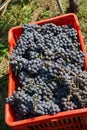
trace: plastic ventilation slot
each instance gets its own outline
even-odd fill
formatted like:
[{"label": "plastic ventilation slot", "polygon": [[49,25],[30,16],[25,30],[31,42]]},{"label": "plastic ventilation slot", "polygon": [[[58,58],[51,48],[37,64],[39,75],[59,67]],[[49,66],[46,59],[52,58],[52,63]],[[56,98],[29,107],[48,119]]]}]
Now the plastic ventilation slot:
[{"label": "plastic ventilation slot", "polygon": [[[37,125],[31,126],[31,128],[30,126],[31,130],[43,130],[48,128],[49,129],[50,127],[50,130],[69,130],[67,129],[72,130],[82,130],[83,126],[81,122],[81,121],[80,117],[72,117],[74,118],[69,118],[65,119],[61,120],[63,119],[56,121],[52,122],[48,121],[50,122],[41,123]],[[59,127],[57,129],[54,127]]]}]

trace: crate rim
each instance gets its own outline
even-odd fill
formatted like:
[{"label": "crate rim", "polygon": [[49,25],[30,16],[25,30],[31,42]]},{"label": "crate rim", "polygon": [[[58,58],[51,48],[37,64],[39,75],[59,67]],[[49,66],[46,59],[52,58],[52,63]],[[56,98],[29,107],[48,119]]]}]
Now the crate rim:
[{"label": "crate rim", "polygon": [[[73,16],[74,20],[75,19],[77,27],[78,27],[78,30],[80,30],[80,25],[78,21],[78,19],[76,15],[77,14],[71,13],[67,13],[69,14],[64,14],[62,15],[49,18],[38,21],[34,22],[30,22],[30,24],[40,24],[44,22],[48,22],[50,20],[54,20],[59,19],[70,16]],[[11,41],[12,33],[13,30],[17,28],[20,29],[22,28],[21,24],[20,26],[17,26],[11,27],[9,31],[8,32],[9,37],[8,38],[8,43],[12,42]],[[9,43],[9,45],[10,45],[10,44]]]},{"label": "crate rim", "polygon": [[[16,121],[11,122],[7,120],[8,114],[5,116],[5,120],[6,124],[7,124],[12,127],[13,126],[17,127],[18,126],[23,125],[21,124],[25,125],[27,124],[30,125],[31,123],[31,126],[34,122],[34,124],[40,122],[49,121],[47,120],[51,121],[58,120],[58,116],[59,118],[59,120],[65,117],[66,120],[67,116],[69,119],[69,116],[73,117],[77,116],[77,117],[81,116],[85,116],[86,113],[87,115],[87,108],[84,108],[80,109],[72,110],[56,113],[58,114],[52,115],[44,115],[42,119],[42,116],[31,118],[26,119],[22,120]],[[11,105],[8,104],[6,104],[5,107],[7,108]]]}]

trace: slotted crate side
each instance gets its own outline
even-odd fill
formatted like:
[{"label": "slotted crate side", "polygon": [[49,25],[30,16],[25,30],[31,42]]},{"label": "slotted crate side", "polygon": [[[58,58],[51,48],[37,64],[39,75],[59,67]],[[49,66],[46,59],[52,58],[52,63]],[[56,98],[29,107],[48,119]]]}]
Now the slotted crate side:
[{"label": "slotted crate side", "polygon": [[87,115],[86,115],[81,118],[81,119],[84,124],[84,129],[87,130]]},{"label": "slotted crate side", "polygon": [[70,117],[59,119],[54,120],[56,121],[52,120],[54,121],[47,121],[34,124],[31,126],[26,126],[24,127],[25,126],[17,128],[13,129],[15,130],[20,130],[18,129],[22,130],[26,129],[27,130],[86,130],[87,127],[84,126],[84,122],[81,120],[85,117],[75,116],[77,117],[72,117],[71,119]]},{"label": "slotted crate side", "polygon": [[[12,109],[9,104],[6,104],[5,107],[5,120],[8,126],[9,125],[12,129],[17,130],[38,130],[62,130],[73,129],[74,126],[74,130],[86,130],[87,128],[85,119],[85,117],[83,122],[82,120],[82,116],[86,116],[87,114],[87,109],[85,108],[86,109],[73,110],[69,112],[68,111],[64,112],[61,112],[57,114],[53,115],[49,116],[51,115],[44,116],[28,119],[23,120],[19,121],[15,121],[15,117]],[[81,31],[80,30],[80,26],[77,18],[75,14],[65,14],[67,15],[60,16],[53,18],[37,22],[35,24],[39,24],[41,25],[47,23],[53,23],[57,25],[62,25],[66,24],[69,25],[73,25],[75,29],[76,29],[78,34],[78,38],[80,42],[81,46],[81,50],[84,52],[86,52],[84,47],[84,43],[82,37]],[[19,38],[22,33],[23,33],[22,28],[21,26],[17,26],[10,29],[8,36],[8,40],[10,48],[10,54],[12,54],[12,50],[16,44],[16,42]],[[8,92],[9,97],[12,94],[16,87],[16,79],[13,73],[12,74],[12,69],[10,65],[9,77]],[[71,121],[73,117],[77,119],[78,115],[79,116],[81,120],[80,125],[79,123],[75,124],[75,122],[69,123],[71,122],[68,122],[67,116]],[[56,119],[61,122],[64,123],[64,119],[66,123],[67,121],[66,125],[64,124],[56,126],[59,123],[55,121],[50,120],[52,119]],[[87,68],[87,60],[85,60],[85,68]],[[49,126],[49,128],[47,124],[46,124],[47,122],[50,123]],[[33,24],[35,23],[31,23]]]},{"label": "slotted crate side", "polygon": [[42,123],[35,125],[34,125],[28,128],[31,128],[31,130],[68,130],[66,129],[73,130],[84,130],[84,127],[81,121],[80,115],[79,117],[75,117],[71,118],[70,117],[65,119],[59,119],[61,120],[57,119],[55,120],[57,121],[50,122],[50,121]]}]

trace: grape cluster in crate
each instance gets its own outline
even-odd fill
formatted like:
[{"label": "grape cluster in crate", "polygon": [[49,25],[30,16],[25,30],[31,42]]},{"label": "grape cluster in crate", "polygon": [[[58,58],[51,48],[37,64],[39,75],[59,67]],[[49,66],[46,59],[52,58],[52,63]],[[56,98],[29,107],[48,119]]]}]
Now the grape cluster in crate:
[{"label": "grape cluster in crate", "polygon": [[23,31],[23,33],[20,37],[17,43],[12,52],[12,54],[10,57],[10,61],[14,73],[17,77],[20,83],[20,84],[17,88],[13,93],[13,95],[7,98],[7,103],[9,103],[12,107],[15,113],[16,120],[19,120],[33,117],[45,115],[50,114],[55,114],[59,112],[76,109],[81,108],[86,108],[87,106],[87,72],[85,71],[84,64],[84,58],[85,54],[81,51],[80,44],[78,40],[78,36],[76,31],[73,26],[68,25],[56,26],[55,24],[49,23],[41,26],[39,25],[27,24],[22,27]]}]

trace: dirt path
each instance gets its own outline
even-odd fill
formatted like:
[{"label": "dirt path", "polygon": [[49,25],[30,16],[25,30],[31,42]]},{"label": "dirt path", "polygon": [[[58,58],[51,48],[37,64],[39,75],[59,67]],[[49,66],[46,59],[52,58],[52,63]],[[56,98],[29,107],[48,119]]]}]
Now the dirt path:
[{"label": "dirt path", "polygon": [[38,8],[35,10],[34,9],[33,15],[33,19],[30,21],[33,22],[37,21],[37,20],[39,16],[43,10],[45,8],[41,7],[40,7]]},{"label": "dirt path", "polygon": [[2,61],[0,63],[0,78],[4,75],[8,73],[9,67],[9,60],[7,58],[3,57]]}]

